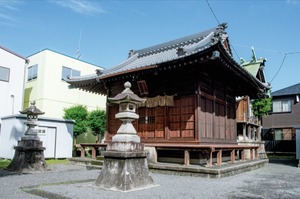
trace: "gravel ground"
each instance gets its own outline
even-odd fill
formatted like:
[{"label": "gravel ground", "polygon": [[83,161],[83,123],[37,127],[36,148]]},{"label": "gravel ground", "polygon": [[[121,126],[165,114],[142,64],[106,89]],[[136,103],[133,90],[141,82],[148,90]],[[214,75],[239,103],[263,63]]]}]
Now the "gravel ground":
[{"label": "gravel ground", "polygon": [[293,199],[300,198],[300,169],[292,161],[277,161],[269,163],[266,167],[232,176],[219,179],[209,179],[197,177],[170,175],[150,173],[157,186],[149,188],[129,192],[111,191],[100,189],[93,185],[100,172],[99,170],[87,170],[81,166],[68,164],[66,165],[50,165],[51,171],[42,173],[26,174],[16,174],[5,171],[0,171],[0,188],[1,186],[0,198],[12,198],[16,199],[39,198],[79,198],[102,198],[107,199],[111,198],[116,199],[120,198],[125,199],[138,199],[142,198],[147,199],[167,199],[171,198],[190,199],[194,198],[215,199],[253,199],[251,198]]}]

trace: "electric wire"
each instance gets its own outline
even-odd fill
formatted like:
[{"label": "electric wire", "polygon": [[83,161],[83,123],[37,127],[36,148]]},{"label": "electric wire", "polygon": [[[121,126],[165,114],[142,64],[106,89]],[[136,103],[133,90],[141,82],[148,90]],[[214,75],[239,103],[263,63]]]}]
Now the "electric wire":
[{"label": "electric wire", "polygon": [[281,69],[286,58],[288,54],[286,52],[279,68],[274,76],[270,82],[271,84],[272,82],[278,74]]},{"label": "electric wire", "polygon": [[[219,25],[220,25],[220,21],[219,21],[217,16],[216,15],[209,2],[207,1],[209,0],[206,0],[206,2],[209,8],[218,24]],[[239,58],[239,57],[236,50],[235,49],[231,44],[230,42],[230,44],[232,49],[237,57]]]},{"label": "electric wire", "polygon": [[217,22],[219,26],[220,24],[220,23],[218,19],[211,6],[209,2],[207,1],[209,0],[206,0],[207,4],[209,7]]},{"label": "electric wire", "polygon": [[[272,83],[273,81],[276,77],[282,68],[285,61],[288,55],[299,54],[300,54],[300,51],[290,52],[285,52],[272,50],[261,48],[254,48],[256,49],[268,52],[275,53],[284,54],[283,60],[282,61],[279,67],[279,68],[276,73],[273,77],[271,81],[269,82]],[[235,44],[234,46],[246,48],[250,48],[251,47],[243,45]]]}]

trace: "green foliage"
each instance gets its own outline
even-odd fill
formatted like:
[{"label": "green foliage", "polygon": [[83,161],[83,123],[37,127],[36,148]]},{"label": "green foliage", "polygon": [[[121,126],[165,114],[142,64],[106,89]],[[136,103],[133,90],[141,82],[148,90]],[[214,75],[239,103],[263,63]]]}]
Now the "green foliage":
[{"label": "green foliage", "polygon": [[88,121],[89,127],[92,131],[93,135],[101,135],[99,136],[103,137],[106,129],[106,112],[102,110],[93,110],[95,111],[91,111],[88,116]]},{"label": "green foliage", "polygon": [[45,160],[48,165],[49,165],[52,164],[50,165],[55,164],[68,164],[69,162],[69,160],[67,159],[48,159],[46,160]]},{"label": "green foliage", "polygon": [[260,99],[256,99],[252,101],[253,113],[256,116],[260,118],[266,115],[267,115],[267,113],[271,110],[272,106],[272,99],[270,98],[262,98]]},{"label": "green foliage", "polygon": [[2,159],[0,159],[0,171],[7,167],[10,163],[10,160]]},{"label": "green foliage", "polygon": [[87,129],[88,124],[87,122],[88,112],[86,107],[81,105],[77,105],[72,107],[64,109],[65,114],[64,115],[64,119],[68,119],[75,120],[74,129],[74,136],[76,137],[81,134],[85,132]]}]

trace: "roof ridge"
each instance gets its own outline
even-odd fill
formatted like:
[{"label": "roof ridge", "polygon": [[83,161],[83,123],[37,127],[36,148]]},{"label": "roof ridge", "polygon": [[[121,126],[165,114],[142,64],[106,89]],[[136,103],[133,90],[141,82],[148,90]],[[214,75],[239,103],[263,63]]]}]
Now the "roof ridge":
[{"label": "roof ridge", "polygon": [[208,30],[196,33],[182,37],[158,44],[148,47],[133,51],[130,51],[134,54],[138,54],[139,57],[141,57],[152,54],[162,52],[166,50],[168,50],[180,47],[185,45],[192,44],[196,43],[200,41],[204,38],[206,37],[213,32],[215,33],[215,36],[217,36],[219,32],[223,32],[226,28],[227,27],[225,23],[223,24],[221,24],[214,28],[212,28]]}]

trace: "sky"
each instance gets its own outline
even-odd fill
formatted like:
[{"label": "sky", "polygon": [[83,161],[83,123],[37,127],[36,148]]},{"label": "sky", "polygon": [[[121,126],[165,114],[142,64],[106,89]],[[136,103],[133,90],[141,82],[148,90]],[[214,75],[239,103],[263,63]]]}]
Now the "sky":
[{"label": "sky", "polygon": [[105,68],[110,68],[126,60],[130,49],[137,50],[196,33],[215,27],[220,23],[226,22],[228,26],[227,31],[234,58],[238,63],[241,57],[247,60],[251,60],[251,48],[254,47],[257,58],[263,57],[267,59],[265,70],[265,76],[274,91],[299,83],[300,65],[300,0],[256,0],[252,1],[244,0],[184,0],[180,1],[172,0],[154,0],[150,1],[142,0],[131,1],[127,0],[120,1],[106,0],[0,0],[0,45],[26,57],[45,49],[49,49],[93,64]]}]

